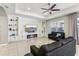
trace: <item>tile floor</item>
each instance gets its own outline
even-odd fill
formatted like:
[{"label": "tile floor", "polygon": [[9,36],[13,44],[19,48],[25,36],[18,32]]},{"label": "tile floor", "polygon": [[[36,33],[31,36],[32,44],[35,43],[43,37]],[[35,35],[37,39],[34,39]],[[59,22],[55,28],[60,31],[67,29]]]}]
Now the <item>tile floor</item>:
[{"label": "tile floor", "polygon": [[35,46],[40,47],[42,45],[50,43],[55,42],[55,41],[47,39],[48,38],[39,38],[37,39],[25,40],[13,42],[10,42],[7,44],[0,45],[0,56],[22,56],[30,52],[30,45],[37,45]]},{"label": "tile floor", "polygon": [[76,45],[76,52],[75,56],[79,56],[79,45]]}]

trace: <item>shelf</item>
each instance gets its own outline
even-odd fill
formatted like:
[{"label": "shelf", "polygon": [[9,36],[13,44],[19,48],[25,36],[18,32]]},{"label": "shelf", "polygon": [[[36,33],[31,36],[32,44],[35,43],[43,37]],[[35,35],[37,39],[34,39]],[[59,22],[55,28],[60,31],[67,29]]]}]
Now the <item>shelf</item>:
[{"label": "shelf", "polygon": [[[8,39],[9,37],[11,41],[14,37],[14,39],[17,37],[18,33],[18,17],[12,17],[11,19],[11,16],[8,20]],[[17,21],[16,22],[16,20],[17,20]]]}]

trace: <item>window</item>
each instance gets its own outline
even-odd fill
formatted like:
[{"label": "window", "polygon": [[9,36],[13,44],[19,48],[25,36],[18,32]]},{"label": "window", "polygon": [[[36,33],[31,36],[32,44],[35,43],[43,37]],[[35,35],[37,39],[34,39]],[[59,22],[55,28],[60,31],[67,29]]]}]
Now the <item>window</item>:
[{"label": "window", "polygon": [[51,31],[58,32],[64,32],[64,20],[60,20],[62,21],[53,22],[51,25]]},{"label": "window", "polygon": [[79,18],[77,18],[77,23],[78,33],[79,31]]}]

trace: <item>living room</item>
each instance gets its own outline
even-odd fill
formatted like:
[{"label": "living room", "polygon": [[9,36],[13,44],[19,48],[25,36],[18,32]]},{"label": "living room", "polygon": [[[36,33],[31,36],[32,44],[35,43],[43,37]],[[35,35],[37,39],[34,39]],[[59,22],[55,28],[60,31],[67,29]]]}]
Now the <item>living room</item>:
[{"label": "living room", "polygon": [[[72,50],[69,52],[74,52],[69,54],[68,53],[64,53],[64,51],[61,55],[60,53],[62,52],[60,52],[57,54],[56,55],[54,51],[53,53],[55,54],[47,54],[47,56],[69,56],[67,55],[71,56],[74,55],[78,56],[79,55],[78,46],[79,42],[78,44],[78,30],[79,30],[78,26],[79,22],[78,23],[79,11],[79,4],[77,3],[0,3],[0,20],[1,18],[0,23],[0,55],[3,56],[25,56],[23,55],[28,56],[33,56],[31,49],[34,49],[30,47],[32,47],[35,46],[39,48],[43,45],[45,45],[53,43],[60,41],[61,39],[65,39],[69,38],[67,37],[72,38],[68,36],[70,36],[74,37],[73,40],[75,37],[75,40],[73,44],[72,44],[70,49]],[[54,33],[58,35],[56,36],[60,36],[59,38],[53,37],[51,39],[51,36],[53,36],[52,32],[56,32]],[[55,49],[57,48],[53,47],[51,49],[55,48]],[[56,44],[60,45],[59,43]],[[36,48],[35,51],[37,51]],[[38,53],[37,56],[39,56]],[[35,53],[34,55],[36,55]],[[27,7],[24,7],[25,6]]]}]

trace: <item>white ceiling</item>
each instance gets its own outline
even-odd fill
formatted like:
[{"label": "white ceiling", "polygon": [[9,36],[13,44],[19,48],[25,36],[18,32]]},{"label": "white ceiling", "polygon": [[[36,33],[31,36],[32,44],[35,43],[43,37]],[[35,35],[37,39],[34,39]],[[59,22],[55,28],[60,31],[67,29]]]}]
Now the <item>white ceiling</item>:
[{"label": "white ceiling", "polygon": [[[56,7],[54,7],[61,10],[59,11],[53,12],[52,15],[47,14],[49,13],[45,14],[42,14],[43,11],[45,11],[40,8],[49,8],[50,6],[49,7],[47,3],[15,3],[17,4],[13,3],[4,3],[2,4],[1,2],[1,5],[5,8],[7,13],[10,14],[16,13],[21,14],[32,16],[44,19],[54,18],[54,15],[56,18],[56,15],[60,14],[58,13],[62,13],[62,12],[67,10],[68,12],[68,8],[69,9],[76,6],[77,5],[79,4],[75,3],[56,3]],[[8,8],[4,7],[7,6],[8,6]],[[50,4],[53,5],[53,3]],[[27,9],[30,8],[30,10]]]}]

